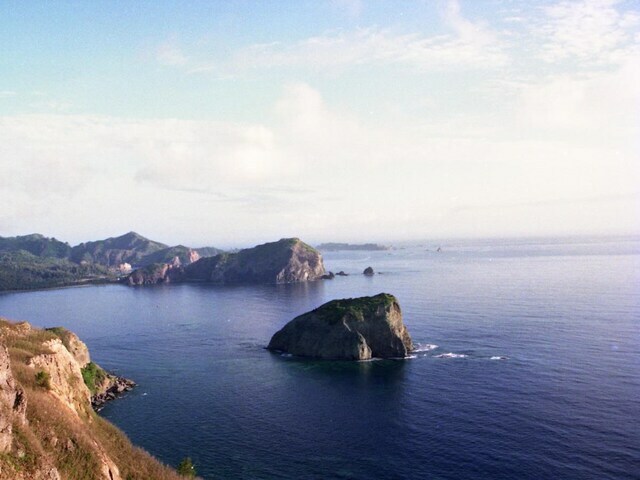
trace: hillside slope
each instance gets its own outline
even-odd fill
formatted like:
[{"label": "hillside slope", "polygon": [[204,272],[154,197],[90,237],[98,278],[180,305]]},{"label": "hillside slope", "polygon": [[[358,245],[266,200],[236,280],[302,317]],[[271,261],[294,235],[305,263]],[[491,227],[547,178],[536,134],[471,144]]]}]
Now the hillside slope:
[{"label": "hillside slope", "polygon": [[91,393],[83,378],[83,365],[90,365],[87,347],[74,335],[63,329],[43,330],[32,327],[27,323],[13,323],[0,318],[0,480],[130,480],[139,479],[178,480],[182,478],[175,471],[159,462],[140,448],[134,447],[122,432],[96,414],[91,407]]},{"label": "hillside slope", "polygon": [[72,286],[82,284],[116,282],[122,274],[127,274],[134,268],[144,267],[158,263],[184,267],[206,256],[219,254],[223,251],[212,247],[192,248],[180,245],[171,247],[144,237],[133,231],[123,235],[106,239],[87,242],[72,247],[67,243],[38,234],[10,237],[0,237],[0,290],[23,290]]},{"label": "hillside slope", "polygon": [[71,251],[70,259],[77,263],[83,262],[96,263],[110,267],[116,267],[121,264],[126,263],[133,265],[138,264],[142,258],[155,252],[169,248],[167,245],[150,240],[134,232],[130,232],[126,234],[118,237],[113,237],[103,240],[94,241],[83,243],[73,247]]}]

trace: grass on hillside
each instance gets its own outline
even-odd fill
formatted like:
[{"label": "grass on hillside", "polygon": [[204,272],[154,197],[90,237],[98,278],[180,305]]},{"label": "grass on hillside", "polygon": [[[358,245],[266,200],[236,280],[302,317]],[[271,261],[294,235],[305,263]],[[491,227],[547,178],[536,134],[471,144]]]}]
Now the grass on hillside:
[{"label": "grass on hillside", "polygon": [[[8,347],[13,375],[25,392],[27,403],[27,423],[23,425],[17,421],[13,421],[14,442],[12,452],[0,455],[0,478],[33,478],[48,465],[56,467],[64,480],[92,480],[103,478],[99,474],[102,458],[106,455],[116,464],[123,480],[179,480],[184,479],[175,470],[163,464],[143,450],[132,445],[128,438],[114,426],[97,415],[89,405],[78,414],[62,404],[58,398],[44,387],[43,383],[46,376],[26,365],[31,357],[44,353],[51,353],[42,343],[58,337],[53,331],[31,328],[26,324],[12,323],[0,318],[0,338]],[[101,369],[94,364],[86,370],[93,382],[101,376]]]}]

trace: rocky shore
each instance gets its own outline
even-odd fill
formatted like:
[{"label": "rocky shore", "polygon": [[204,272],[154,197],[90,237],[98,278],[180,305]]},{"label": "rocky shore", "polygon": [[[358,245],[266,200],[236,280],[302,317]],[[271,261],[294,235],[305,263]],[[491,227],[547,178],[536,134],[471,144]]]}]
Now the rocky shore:
[{"label": "rocky shore", "polygon": [[135,381],[107,373],[108,377],[108,381],[101,387],[99,391],[92,395],[91,400],[91,404],[94,410],[99,411],[103,408],[106,403],[121,397],[127,392],[131,391],[136,385]]}]

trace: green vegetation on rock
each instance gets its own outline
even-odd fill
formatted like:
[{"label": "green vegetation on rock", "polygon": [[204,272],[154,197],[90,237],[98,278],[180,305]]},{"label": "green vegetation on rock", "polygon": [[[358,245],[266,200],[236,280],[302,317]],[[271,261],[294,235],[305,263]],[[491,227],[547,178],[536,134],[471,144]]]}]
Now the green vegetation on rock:
[{"label": "green vegetation on rock", "polygon": [[375,313],[381,305],[385,308],[397,303],[397,299],[393,295],[385,293],[381,293],[371,297],[366,297],[343,299],[333,300],[313,310],[313,312],[330,323],[335,323],[341,321],[346,314],[356,319],[361,320]]},{"label": "green vegetation on rock", "polygon": [[103,369],[93,362],[89,362],[86,366],[81,369],[83,379],[85,384],[88,388],[93,396],[96,394],[98,386],[107,378],[107,373]]}]

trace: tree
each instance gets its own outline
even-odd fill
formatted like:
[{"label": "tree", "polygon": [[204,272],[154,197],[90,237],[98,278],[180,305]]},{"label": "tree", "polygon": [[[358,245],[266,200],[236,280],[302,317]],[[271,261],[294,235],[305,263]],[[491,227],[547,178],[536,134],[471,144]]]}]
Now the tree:
[{"label": "tree", "polygon": [[180,475],[191,478],[195,478],[197,473],[190,457],[187,457],[182,460],[178,466],[177,471]]}]

